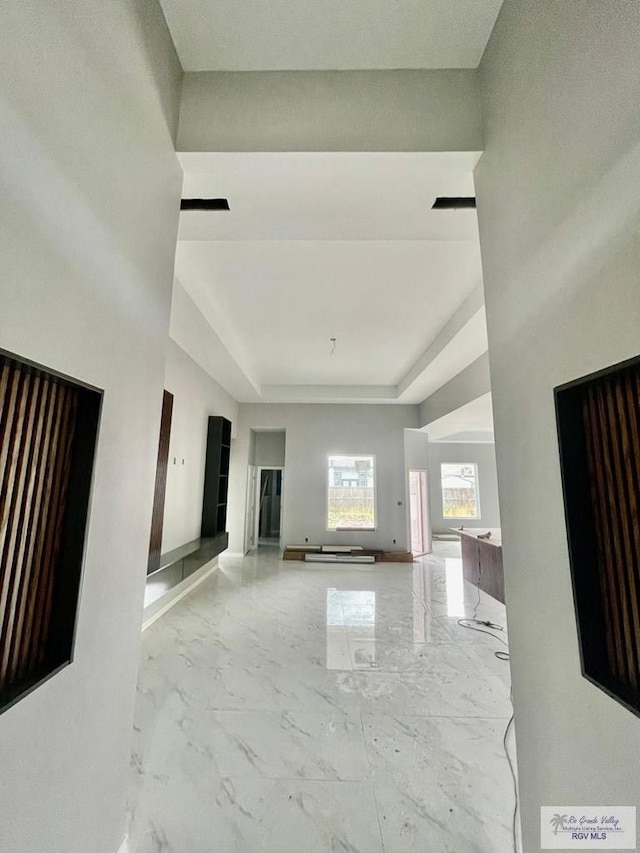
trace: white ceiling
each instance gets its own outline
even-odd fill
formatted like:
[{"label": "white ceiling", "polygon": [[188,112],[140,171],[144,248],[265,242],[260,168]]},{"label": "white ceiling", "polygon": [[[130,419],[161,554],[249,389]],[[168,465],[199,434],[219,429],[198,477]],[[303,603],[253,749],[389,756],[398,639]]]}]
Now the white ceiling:
[{"label": "white ceiling", "polygon": [[179,157],[184,170],[183,197],[223,197],[229,199],[231,211],[211,213],[188,211],[180,215],[180,240],[425,240],[478,240],[477,218],[474,210],[432,211],[431,206],[438,195],[459,196],[474,195],[472,172],[479,158],[479,152],[429,153],[377,153],[180,153]]},{"label": "white ceiling", "polygon": [[406,68],[474,68],[478,66],[503,0],[304,0],[160,0],[183,67],[187,71],[228,70],[383,69]]},{"label": "white ceiling", "polygon": [[494,443],[492,395],[487,393],[424,427],[423,431],[428,433],[430,442],[463,443]]},{"label": "white ceiling", "polygon": [[[474,195],[472,172],[477,153],[409,154],[298,154],[180,154],[185,173],[183,197],[228,197],[230,212],[182,212],[176,260],[176,277],[211,328],[213,349],[226,352],[222,383],[237,399],[419,402],[486,351],[486,328],[481,299],[477,299],[481,270],[475,210],[432,212],[435,195]],[[336,354],[331,355],[330,337],[337,337]]]},{"label": "white ceiling", "polygon": [[[201,242],[179,242],[176,260],[176,275],[207,319],[222,315],[251,354],[262,382],[269,384],[398,384],[420,354],[478,282],[479,255],[477,244],[448,241],[267,241]],[[337,337],[336,355],[329,357],[331,336]]]}]

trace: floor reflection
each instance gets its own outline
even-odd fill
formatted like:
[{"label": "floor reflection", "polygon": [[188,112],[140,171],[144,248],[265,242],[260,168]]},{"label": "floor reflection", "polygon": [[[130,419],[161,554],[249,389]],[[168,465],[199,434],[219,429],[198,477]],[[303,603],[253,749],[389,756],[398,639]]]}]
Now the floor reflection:
[{"label": "floor reflection", "polygon": [[464,587],[462,561],[460,558],[445,558],[445,575],[447,607],[447,616],[453,618],[461,618],[465,617]]},{"label": "floor reflection", "polygon": [[330,587],[327,591],[326,622],[327,652],[327,669],[336,670],[348,670],[367,669],[375,665],[376,592],[369,590],[340,590]]},{"label": "floor reflection", "polygon": [[[431,560],[415,561],[412,574],[413,614],[413,643],[419,644],[432,642],[434,633],[434,612],[441,616],[458,619],[465,616],[464,583],[461,558],[442,558],[439,568],[435,570]],[[444,573],[441,567],[444,561]]]}]

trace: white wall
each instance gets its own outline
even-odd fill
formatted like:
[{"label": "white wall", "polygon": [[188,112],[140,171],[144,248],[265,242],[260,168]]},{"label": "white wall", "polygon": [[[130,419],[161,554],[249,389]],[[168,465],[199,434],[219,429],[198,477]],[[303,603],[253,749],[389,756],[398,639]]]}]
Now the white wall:
[{"label": "white wall", "polygon": [[0,716],[0,848],[7,853],[114,853],[122,839],[142,608],[154,482],[181,177],[172,144],[181,74],[162,16],[154,0],[68,0],[64,4],[25,0],[0,5],[0,254],[2,258],[0,347],[105,389],[73,664]]},{"label": "white wall", "polygon": [[[313,544],[324,543],[364,544],[374,548],[407,549],[406,496],[404,449],[404,427],[417,427],[417,406],[299,404],[295,405],[240,404],[238,434],[232,446],[229,510],[230,551],[239,552],[243,547],[247,471],[251,428],[286,429],[286,448],[283,487],[283,516],[282,539],[285,544],[296,544],[307,539]],[[377,531],[353,533],[326,531],[327,457],[333,453],[371,453],[376,455],[377,489]]]},{"label": "white wall", "polygon": [[220,414],[232,422],[234,430],[237,426],[239,404],[223,389],[173,341],[169,339],[167,347],[167,357],[164,387],[174,395],[165,504],[162,551],[166,552],[200,537],[208,416]]},{"label": "white wall", "polygon": [[419,413],[420,426],[425,426],[490,392],[491,388],[491,383],[488,353],[485,353],[433,393],[421,403]]},{"label": "white wall", "polygon": [[[496,466],[495,445],[491,443],[445,443],[431,442],[429,446],[430,463],[430,500],[432,528],[434,533],[449,533],[452,526],[497,528],[501,527]],[[466,521],[444,518],[442,510],[441,463],[473,463],[477,465],[478,478],[477,485],[479,498],[480,518]]]},{"label": "white wall", "polygon": [[[247,361],[246,357],[242,358],[242,368],[229,351],[223,341],[213,329],[179,281],[175,278],[173,290],[170,323],[170,337],[225,389],[244,399],[253,399],[257,391],[258,382],[246,365]],[[237,342],[228,334],[224,337],[228,344],[232,340],[237,350]]]},{"label": "white wall", "polygon": [[255,445],[252,463],[258,466],[276,468],[285,465],[286,433],[283,431],[274,431],[268,430],[255,433]]},{"label": "white wall", "polygon": [[569,804],[636,805],[640,800],[637,757],[640,746],[640,720],[581,676],[566,540],[553,395],[554,386],[638,354],[640,350],[640,124],[637,117],[640,88],[640,4],[610,0],[588,3],[579,0],[506,0],[481,66],[487,146],[476,171],[476,181],[490,350],[512,670],[525,853],[540,851],[540,805]]},{"label": "white wall", "polygon": [[181,151],[482,151],[482,134],[476,71],[471,69],[440,70],[294,71],[248,72],[200,72],[185,74],[178,144]]}]

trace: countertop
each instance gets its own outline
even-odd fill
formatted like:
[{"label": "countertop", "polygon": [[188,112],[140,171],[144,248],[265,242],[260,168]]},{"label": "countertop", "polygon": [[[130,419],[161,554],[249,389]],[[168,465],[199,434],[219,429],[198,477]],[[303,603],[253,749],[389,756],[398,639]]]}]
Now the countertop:
[{"label": "countertop", "polygon": [[477,539],[479,535],[488,533],[489,531],[491,534],[490,538],[481,540],[497,547],[502,547],[501,528],[480,528],[466,527],[466,526],[462,529],[455,527],[451,527],[450,530],[455,533]]}]

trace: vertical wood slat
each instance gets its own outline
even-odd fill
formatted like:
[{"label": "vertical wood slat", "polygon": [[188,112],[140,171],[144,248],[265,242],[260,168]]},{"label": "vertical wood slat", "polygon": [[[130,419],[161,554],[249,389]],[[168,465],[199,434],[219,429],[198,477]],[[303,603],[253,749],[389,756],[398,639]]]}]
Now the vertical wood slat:
[{"label": "vertical wood slat", "polygon": [[171,424],[174,397],[171,393],[165,390],[163,396],[155,485],[149,549],[148,572],[149,573],[159,568],[161,552],[166,485],[168,465]]},{"label": "vertical wood slat", "polygon": [[46,653],[54,570],[60,541],[78,396],[77,390],[17,364],[5,363],[0,368],[0,689],[5,689],[39,667]]},{"label": "vertical wood slat", "polygon": [[637,367],[601,379],[587,390],[583,411],[584,423],[587,440],[587,459],[591,482],[591,496],[598,547],[599,575],[605,621],[607,652],[610,670],[614,678],[637,692],[640,685],[640,496],[640,373]]}]

